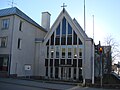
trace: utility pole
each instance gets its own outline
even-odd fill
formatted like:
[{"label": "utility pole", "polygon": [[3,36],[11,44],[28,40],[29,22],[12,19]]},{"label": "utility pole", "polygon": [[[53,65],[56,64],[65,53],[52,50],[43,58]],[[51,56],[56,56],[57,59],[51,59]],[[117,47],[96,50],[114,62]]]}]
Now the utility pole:
[{"label": "utility pole", "polygon": [[93,53],[93,59],[92,57],[93,61],[92,59],[93,66],[92,69],[93,67],[92,72],[92,84],[94,84],[94,15],[92,15],[93,17],[93,51],[92,55]]},{"label": "utility pole", "polygon": [[[85,45],[86,41],[86,38],[84,36],[84,57],[83,70],[83,85],[87,84],[86,83],[85,78],[85,54],[86,48],[85,50],[86,43]],[[86,30],[86,23],[85,20],[86,22],[85,17],[85,0],[84,1],[84,33]]]}]

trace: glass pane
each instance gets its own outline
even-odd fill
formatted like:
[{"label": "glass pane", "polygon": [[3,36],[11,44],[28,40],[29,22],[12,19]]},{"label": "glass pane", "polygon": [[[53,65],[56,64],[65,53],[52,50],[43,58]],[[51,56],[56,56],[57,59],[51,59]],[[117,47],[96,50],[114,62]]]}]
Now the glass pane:
[{"label": "glass pane", "polygon": [[71,59],[67,59],[67,64],[69,65],[73,64],[72,63]]},{"label": "glass pane", "polygon": [[54,45],[54,32],[51,37],[51,45]]},{"label": "glass pane", "polygon": [[49,39],[46,44],[47,45],[49,45]]},{"label": "glass pane", "polygon": [[82,42],[79,38],[79,45],[82,45]]},{"label": "glass pane", "polygon": [[9,19],[3,19],[2,23],[2,27],[3,29],[7,29],[9,26]]},{"label": "glass pane", "polygon": [[73,44],[76,45],[77,45],[77,35],[74,31],[73,38]]},{"label": "glass pane", "polygon": [[72,45],[72,35],[68,35],[67,38],[67,45]]},{"label": "glass pane", "polygon": [[77,59],[73,59],[73,67],[77,67]]},{"label": "glass pane", "polygon": [[46,67],[46,76],[48,76],[48,67]]},{"label": "glass pane", "polygon": [[58,78],[59,70],[59,68],[57,66],[55,69],[55,78]]},{"label": "glass pane", "polygon": [[62,35],[66,35],[66,21],[65,16],[62,21]]},{"label": "glass pane", "polygon": [[48,59],[45,59],[45,66],[48,66]]},{"label": "glass pane", "polygon": [[82,58],[82,50],[83,49],[79,48],[79,58]]},{"label": "glass pane", "polygon": [[65,63],[65,59],[61,59],[60,64],[64,65]]},{"label": "glass pane", "polygon": [[60,35],[60,24],[59,24],[56,30],[56,36],[59,35]]},{"label": "glass pane", "polygon": [[50,66],[53,66],[53,59],[50,59]]},{"label": "glass pane", "polygon": [[82,59],[78,59],[78,67],[82,67]]},{"label": "glass pane", "polygon": [[66,36],[62,36],[61,39],[61,45],[66,45]]},{"label": "glass pane", "polygon": [[59,59],[55,59],[54,61],[54,65],[57,66],[59,66]]},{"label": "glass pane", "polygon": [[60,45],[60,36],[56,36],[55,41],[55,45]]},{"label": "glass pane", "polygon": [[62,58],[65,58],[65,46],[62,46]]},{"label": "glass pane", "polygon": [[72,28],[68,22],[68,34],[72,34]]},{"label": "glass pane", "polygon": [[74,58],[77,58],[77,46],[74,46]]},{"label": "glass pane", "polygon": [[51,58],[55,57],[54,56],[54,48],[55,47],[51,46]]},{"label": "glass pane", "polygon": [[49,46],[47,46],[47,58],[49,58]]},{"label": "glass pane", "polygon": [[72,56],[72,47],[68,47],[68,58],[71,58]]},{"label": "glass pane", "polygon": [[59,50],[60,52],[59,46],[56,46],[56,58],[59,58]]}]

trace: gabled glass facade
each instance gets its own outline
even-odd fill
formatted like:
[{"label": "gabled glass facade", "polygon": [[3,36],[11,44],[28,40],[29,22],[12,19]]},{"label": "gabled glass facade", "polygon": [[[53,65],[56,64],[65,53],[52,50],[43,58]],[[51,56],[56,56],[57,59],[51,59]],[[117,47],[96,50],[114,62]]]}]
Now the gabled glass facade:
[{"label": "gabled glass facade", "polygon": [[[51,36],[48,40],[46,44],[46,49],[47,47],[46,54],[45,64],[46,68],[46,76],[50,78],[59,79],[57,78],[62,79],[76,79],[74,80],[80,79],[81,81],[82,77],[81,79],[82,73],[82,63],[83,59],[82,55],[83,51],[83,43],[79,37],[78,36],[76,32],[74,31],[77,31],[73,29],[71,24],[67,21],[65,17],[63,17],[62,21],[57,25],[56,30],[55,29]],[[80,73],[75,73],[78,72]]]}]

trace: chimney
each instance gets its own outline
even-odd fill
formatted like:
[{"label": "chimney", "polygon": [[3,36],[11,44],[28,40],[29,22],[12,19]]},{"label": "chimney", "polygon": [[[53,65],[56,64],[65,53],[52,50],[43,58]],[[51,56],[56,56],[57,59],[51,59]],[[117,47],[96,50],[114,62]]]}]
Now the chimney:
[{"label": "chimney", "polygon": [[41,26],[48,31],[50,28],[50,18],[51,14],[48,12],[42,12],[42,19]]}]

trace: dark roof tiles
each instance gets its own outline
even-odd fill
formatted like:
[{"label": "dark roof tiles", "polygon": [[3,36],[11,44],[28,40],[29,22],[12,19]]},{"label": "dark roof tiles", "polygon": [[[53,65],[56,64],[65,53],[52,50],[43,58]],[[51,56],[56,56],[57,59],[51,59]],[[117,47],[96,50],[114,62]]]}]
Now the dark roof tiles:
[{"label": "dark roof tiles", "polygon": [[11,7],[13,8],[9,8],[0,10],[0,17],[12,15],[16,15],[22,18],[32,24],[39,28],[43,29],[42,30],[47,32],[47,30],[46,30],[34,21],[24,13],[16,7]]}]

